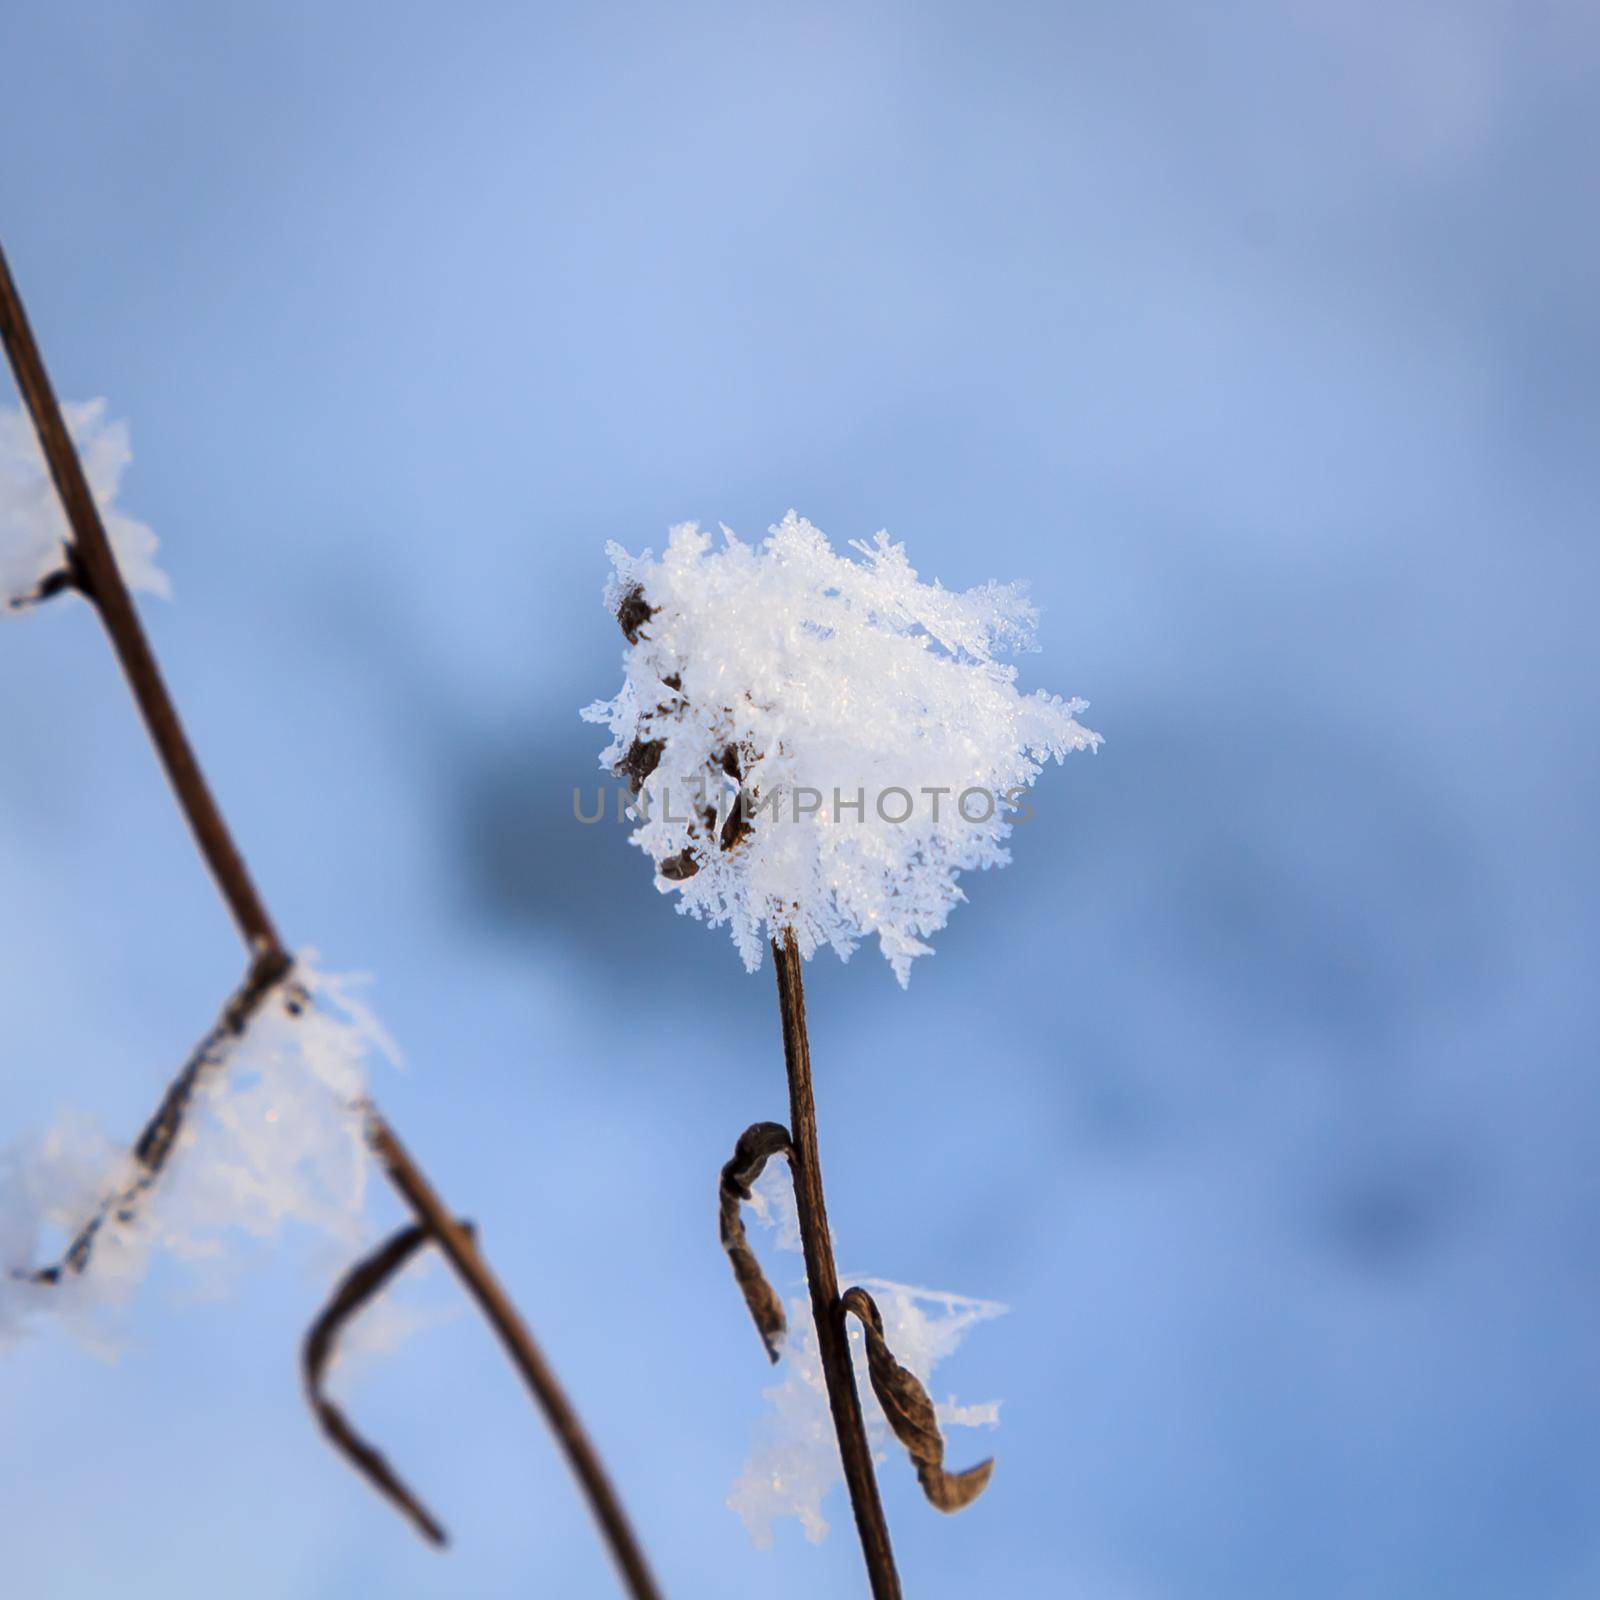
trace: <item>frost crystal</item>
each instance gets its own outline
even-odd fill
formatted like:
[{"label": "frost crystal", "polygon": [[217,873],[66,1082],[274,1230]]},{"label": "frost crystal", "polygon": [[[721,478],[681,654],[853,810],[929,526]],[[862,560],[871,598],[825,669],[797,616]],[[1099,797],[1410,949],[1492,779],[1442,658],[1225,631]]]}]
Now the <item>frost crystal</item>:
[{"label": "frost crystal", "polygon": [[[844,1479],[820,1361],[808,1295],[788,1301],[790,1333],[784,1347],[784,1380],[763,1392],[772,1409],[760,1424],[753,1450],[727,1500],[759,1548],[770,1545],[774,1520],[787,1514],[798,1519],[808,1540],[819,1542],[829,1530],[821,1509],[825,1496]],[[933,1395],[930,1378],[937,1364],[951,1354],[974,1324],[1001,1315],[1006,1308],[998,1304],[871,1279],[856,1280],[873,1295],[883,1316],[885,1337],[895,1355]],[[875,1459],[881,1462],[901,1453],[869,1381],[862,1335],[852,1322],[851,1335],[858,1390]],[[999,1401],[961,1406],[951,1399],[935,1407],[941,1428],[998,1426]]]},{"label": "frost crystal", "polygon": [[[41,584],[64,570],[63,549],[69,537],[68,526],[29,417],[19,408],[0,408],[0,615],[25,603],[38,594]],[[156,536],[147,526],[116,509],[114,503],[124,472],[132,459],[125,422],[107,422],[105,400],[63,404],[63,416],[78,452],[123,577],[130,587],[165,597],[169,592],[168,580],[155,564]]]},{"label": "frost crystal", "polygon": [[394,1052],[381,1029],[342,980],[322,975],[307,956],[250,1021],[243,1037],[200,1075],[169,1162],[122,1221],[107,1219],[81,1272],[64,1271],[56,1284],[38,1283],[25,1276],[74,1236],[108,1196],[127,1193],[142,1175],[137,1160],[70,1115],[42,1138],[11,1150],[0,1167],[0,1348],[19,1336],[31,1315],[56,1312],[94,1341],[97,1317],[127,1301],[158,1249],[190,1261],[219,1258],[231,1231],[272,1238],[286,1222],[300,1223],[348,1251],[361,1242],[368,1157],[359,1108],[370,1054]]},{"label": "frost crystal", "polygon": [[729,928],[748,968],[759,966],[763,940],[791,928],[805,957],[825,943],[846,959],[861,939],[874,934],[901,983],[962,894],[957,878],[964,870],[1006,864],[1012,811],[1047,759],[1099,744],[1074,718],[1086,702],[1016,689],[1016,669],[995,659],[997,652],[1030,647],[1037,615],[1019,585],[990,584],[960,593],[924,583],[886,533],[853,545],[860,559],[837,555],[822,533],[791,511],[758,547],[743,543],[724,527],[721,545],[692,523],[675,527],[660,560],[607,547],[615,570],[606,598],[629,640],[623,688],[615,699],[585,708],[584,719],[607,724],[613,737],[600,763],[629,782],[637,797],[634,842],[655,861],[659,890],[678,894],[680,910]]}]

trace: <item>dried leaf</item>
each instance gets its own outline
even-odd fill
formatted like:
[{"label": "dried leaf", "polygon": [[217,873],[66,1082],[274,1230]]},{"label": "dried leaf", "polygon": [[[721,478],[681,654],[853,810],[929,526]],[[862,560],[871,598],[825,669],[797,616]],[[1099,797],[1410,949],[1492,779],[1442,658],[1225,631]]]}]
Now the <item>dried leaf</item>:
[{"label": "dried leaf", "polygon": [[305,1338],[302,1360],[307,1399],[329,1441],[374,1488],[393,1503],[430,1543],[443,1547],[448,1541],[444,1529],[398,1477],[384,1455],[366,1442],[323,1391],[323,1381],[339,1335],[345,1324],[385,1287],[432,1235],[422,1226],[414,1223],[402,1229],[347,1273]]},{"label": "dried leaf", "polygon": [[671,881],[684,881],[696,875],[700,869],[692,849],[686,848],[680,852],[658,863],[657,868],[661,876]]},{"label": "dried leaf", "polygon": [[841,1312],[857,1316],[866,1334],[869,1375],[873,1387],[893,1431],[910,1454],[927,1499],[940,1511],[956,1512],[974,1501],[987,1485],[995,1465],[992,1458],[960,1473],[948,1473],[943,1468],[944,1444],[931,1400],[916,1377],[896,1360],[884,1338],[881,1314],[870,1294],[856,1286],[841,1296]]},{"label": "dried leaf", "polygon": [[648,604],[644,597],[642,586],[634,585],[622,596],[618,607],[617,618],[624,635],[630,644],[637,644],[639,636],[639,630],[655,613],[655,609]]},{"label": "dried leaf", "polygon": [[733,1156],[720,1171],[720,1237],[737,1281],[770,1359],[776,1364],[787,1326],[781,1299],[765,1277],[747,1239],[740,1206],[751,1199],[751,1184],[759,1177],[769,1159],[777,1155],[791,1156],[791,1140],[788,1130],[779,1123],[763,1122],[752,1125],[739,1137]]},{"label": "dried leaf", "polygon": [[645,740],[634,738],[626,754],[612,767],[613,775],[627,780],[631,794],[638,796],[647,780],[659,764],[666,743],[661,739]]}]

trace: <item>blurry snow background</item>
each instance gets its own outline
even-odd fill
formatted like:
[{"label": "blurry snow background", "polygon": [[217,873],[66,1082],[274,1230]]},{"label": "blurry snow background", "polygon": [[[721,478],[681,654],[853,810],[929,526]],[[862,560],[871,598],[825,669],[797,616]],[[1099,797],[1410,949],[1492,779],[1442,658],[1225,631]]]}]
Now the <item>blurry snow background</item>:
[{"label": "blurry snow background", "polygon": [[[201,749],[286,935],[380,978],[372,1000],[411,1061],[383,1098],[512,1284],[601,1441],[675,1595],[855,1593],[858,1567],[841,1502],[819,1550],[789,1521],[761,1553],[725,1505],[773,1381],[715,1243],[715,1172],[746,1123],[784,1111],[774,995],[654,893],[621,829],[572,822],[571,786],[593,783],[594,735],[571,712],[615,680],[622,640],[597,607],[606,537],[640,547],[686,517],[757,531],[794,503],[840,541],[888,527],[947,586],[1026,576],[1045,616],[1027,680],[1088,695],[1106,752],[1045,775],[1012,871],[980,879],[905,996],[877,959],[812,964],[811,1007],[831,1205],[852,1265],[1009,1304],[938,1371],[938,1389],[1003,1403],[993,1486],[970,1512],[939,1518],[892,1457],[883,1478],[909,1592],[927,1600],[991,1589],[1079,1600],[1590,1600],[1600,1586],[1600,1234],[1594,594],[1600,339],[1592,7],[1322,3],[1281,6],[733,7],[348,6],[9,8],[0,27],[3,237],[63,394],[107,396],[136,450],[118,501],[155,530],[180,603],[146,610]],[[33,1597],[248,1596],[611,1594],[602,1556],[552,1449],[480,1325],[458,1315],[366,1367],[353,1412],[451,1526],[452,1554],[429,1552],[319,1442],[298,1401],[295,1348],[326,1282],[265,1247],[231,1298],[201,1301],[158,1269],[113,1366],[49,1336],[0,1366],[8,1592]],[[85,607],[6,627],[0,719],[1,1131],[40,1131],[65,1103],[130,1136],[243,967]],[[592,1234],[614,1241],[627,1272],[593,1270]]]}]

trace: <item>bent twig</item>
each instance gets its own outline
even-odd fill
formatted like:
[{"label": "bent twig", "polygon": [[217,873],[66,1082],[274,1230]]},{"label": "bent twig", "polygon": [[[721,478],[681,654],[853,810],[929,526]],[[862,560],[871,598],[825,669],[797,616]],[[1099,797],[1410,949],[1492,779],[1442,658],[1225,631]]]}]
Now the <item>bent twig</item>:
[{"label": "bent twig", "polygon": [[384,1496],[396,1506],[431,1544],[443,1547],[448,1541],[445,1530],[400,1479],[383,1454],[370,1445],[351,1425],[340,1408],[325,1395],[323,1382],[343,1326],[389,1283],[430,1238],[428,1231],[417,1223],[402,1229],[346,1273],[308,1333],[303,1344],[302,1365],[307,1400],[331,1444]]}]

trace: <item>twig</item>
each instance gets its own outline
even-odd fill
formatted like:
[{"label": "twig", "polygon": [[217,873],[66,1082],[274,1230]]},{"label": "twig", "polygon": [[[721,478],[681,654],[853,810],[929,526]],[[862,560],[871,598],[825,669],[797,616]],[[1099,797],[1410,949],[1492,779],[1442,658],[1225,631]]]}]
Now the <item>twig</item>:
[{"label": "twig", "polygon": [[449,1542],[444,1529],[397,1475],[384,1456],[356,1431],[339,1407],[327,1397],[322,1383],[344,1325],[387,1285],[431,1236],[420,1224],[407,1225],[352,1268],[342,1280],[307,1335],[303,1345],[302,1364],[307,1399],[330,1443],[411,1521],[425,1539],[440,1548]]},{"label": "twig", "polygon": [[[185,818],[252,955],[251,973],[285,974],[293,964],[217,805],[189,741],[120,572],[3,252],[0,248],[0,335],[72,531],[70,555],[75,581],[99,615]],[[367,1135],[390,1180],[424,1228],[435,1238],[500,1338],[555,1433],[583,1489],[634,1600],[660,1600],[659,1591],[600,1461],[538,1348],[474,1243],[440,1202],[428,1180],[375,1109],[368,1109]],[[271,986],[267,983],[256,998],[252,1011]]]},{"label": "twig", "polygon": [[899,1600],[902,1593],[878,1488],[855,1382],[824,1199],[806,1022],[801,958],[791,929],[773,942],[790,1100],[793,1143],[790,1155],[798,1220],[822,1366],[842,1462],[874,1600]]},{"label": "twig", "polygon": [[30,414],[72,533],[78,583],[100,616],[186,819],[247,944],[257,951],[277,952],[287,965],[288,957],[220,812],[181,723],[110,546],[97,507],[67,429],[4,254],[0,248],[0,331],[21,395]]},{"label": "twig", "polygon": [[507,1353],[533,1393],[581,1485],[631,1593],[641,1600],[661,1600],[658,1588],[604,1466],[572,1406],[508,1296],[483,1263],[472,1236],[443,1205],[424,1174],[401,1145],[393,1130],[372,1110],[367,1135],[389,1177],[430,1233],[495,1331]]}]

